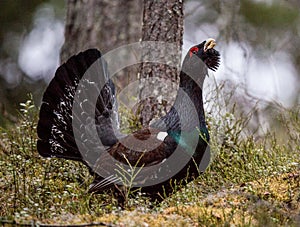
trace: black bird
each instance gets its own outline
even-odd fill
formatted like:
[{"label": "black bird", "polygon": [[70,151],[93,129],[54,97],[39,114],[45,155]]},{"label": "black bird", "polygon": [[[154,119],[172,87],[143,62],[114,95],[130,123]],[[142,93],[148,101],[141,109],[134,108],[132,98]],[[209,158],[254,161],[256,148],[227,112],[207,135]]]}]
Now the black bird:
[{"label": "black bird", "polygon": [[[118,124],[118,112],[115,94],[115,88],[113,83],[109,78],[106,62],[101,59],[101,53],[95,49],[90,49],[73,56],[58,68],[43,97],[37,130],[38,136],[37,148],[40,155],[44,157],[55,157],[79,161],[87,165],[95,178],[89,189],[90,192],[101,192],[109,188],[120,188],[116,185],[124,184],[131,187],[139,187],[153,198],[158,198],[159,194],[171,194],[174,182],[185,179],[187,183],[199,175],[199,166],[208,145],[209,135],[205,121],[202,96],[202,86],[209,69],[214,71],[218,68],[220,61],[220,53],[213,48],[216,44],[212,38],[207,40],[191,48],[184,59],[180,75],[179,90],[173,106],[169,112],[160,119],[154,122],[148,127],[137,131],[130,135],[123,135],[120,131]],[[126,184],[128,180],[126,176],[131,176],[136,173],[134,180],[131,185]],[[96,82],[86,77],[89,71],[96,75]],[[132,174],[123,174],[119,171],[127,171]],[[92,100],[96,100],[94,106]]]}]

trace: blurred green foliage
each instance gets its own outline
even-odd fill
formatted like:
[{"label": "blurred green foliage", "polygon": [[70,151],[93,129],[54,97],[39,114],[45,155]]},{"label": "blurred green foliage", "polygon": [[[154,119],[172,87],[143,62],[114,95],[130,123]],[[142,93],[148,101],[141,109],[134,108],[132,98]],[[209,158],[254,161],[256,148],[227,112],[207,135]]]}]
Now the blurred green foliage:
[{"label": "blurred green foliage", "polygon": [[[30,32],[33,25],[33,20],[37,9],[45,4],[53,7],[55,16],[62,19],[65,15],[65,1],[55,0],[36,0],[28,1],[16,0],[12,1],[4,0],[0,2],[0,7],[1,11],[0,16],[0,126],[9,126],[9,124],[14,122],[17,115],[18,103],[26,101],[26,94],[30,92],[34,94],[35,98],[38,104],[43,91],[46,86],[45,82],[43,80],[35,81],[32,80],[19,68],[18,63],[19,48],[25,36]],[[3,74],[8,73],[7,70],[11,70],[7,65],[13,65],[13,72],[19,73],[22,77],[19,84],[8,84],[5,80]],[[12,77],[15,73],[10,73]]]},{"label": "blurred green foliage", "polygon": [[242,0],[241,3],[240,13],[244,16],[247,21],[258,27],[263,27],[266,29],[273,29],[275,28],[280,29],[284,29],[290,26],[295,24],[299,16],[299,9],[286,5],[278,4],[269,4],[262,2],[255,2],[248,0]]},{"label": "blurred green foliage", "polygon": [[[46,0],[38,0],[26,1],[18,0],[10,1],[6,0],[4,1],[0,1],[1,14],[0,15],[0,43],[3,43],[3,39],[8,32],[14,32],[22,34],[22,32],[26,31],[32,20],[33,15],[37,6]],[[15,49],[8,49],[4,52],[4,46],[1,44],[0,49],[1,57],[6,57],[11,56],[11,53],[7,53],[7,51],[11,51]]]}]

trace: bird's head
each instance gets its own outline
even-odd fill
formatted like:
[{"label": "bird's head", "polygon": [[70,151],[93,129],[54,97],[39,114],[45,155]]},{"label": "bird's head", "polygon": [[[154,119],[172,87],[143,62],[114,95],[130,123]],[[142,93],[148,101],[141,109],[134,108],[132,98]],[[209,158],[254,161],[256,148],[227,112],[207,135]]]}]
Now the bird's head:
[{"label": "bird's head", "polygon": [[189,60],[192,60],[196,58],[200,58],[205,64],[208,68],[214,71],[217,70],[218,67],[220,63],[220,55],[218,51],[213,48],[216,46],[216,42],[214,39],[210,38],[197,45],[190,48],[188,55]]}]

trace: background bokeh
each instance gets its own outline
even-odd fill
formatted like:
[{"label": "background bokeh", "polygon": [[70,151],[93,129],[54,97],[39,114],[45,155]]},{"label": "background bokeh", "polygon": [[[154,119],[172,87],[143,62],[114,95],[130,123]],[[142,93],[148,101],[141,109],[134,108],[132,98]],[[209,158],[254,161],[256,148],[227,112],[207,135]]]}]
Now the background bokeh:
[{"label": "background bokeh", "polygon": [[[300,2],[296,0],[292,1],[267,0],[263,1],[255,0],[239,0],[223,1],[218,0],[204,1],[188,0],[185,4],[183,55],[185,55],[190,46],[200,42],[209,37],[215,38],[218,44],[216,48],[222,53],[222,63],[220,69],[206,80],[206,90],[213,84],[219,84],[227,80],[227,89],[235,89],[234,98],[241,108],[251,108],[259,102],[258,106],[261,114],[265,118],[269,115],[271,103],[279,103],[286,107],[292,107],[299,104],[300,52]],[[46,1],[42,0],[26,1],[17,0],[13,1],[1,1],[0,30],[0,125],[4,125],[6,121],[15,121],[20,102],[28,99],[26,94],[32,93],[37,104],[39,104],[43,91],[53,76],[56,69],[60,63],[59,54],[64,41],[64,21],[66,10],[65,2],[56,0]]]}]

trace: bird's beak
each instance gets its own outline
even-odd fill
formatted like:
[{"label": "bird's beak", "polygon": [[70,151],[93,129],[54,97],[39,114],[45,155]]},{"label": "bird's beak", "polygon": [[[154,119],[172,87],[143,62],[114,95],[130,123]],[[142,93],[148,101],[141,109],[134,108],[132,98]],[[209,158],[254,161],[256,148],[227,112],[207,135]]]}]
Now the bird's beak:
[{"label": "bird's beak", "polygon": [[207,39],[205,44],[204,47],[204,52],[205,52],[210,49],[214,48],[216,45],[216,41],[214,39],[210,38],[208,39]]}]

